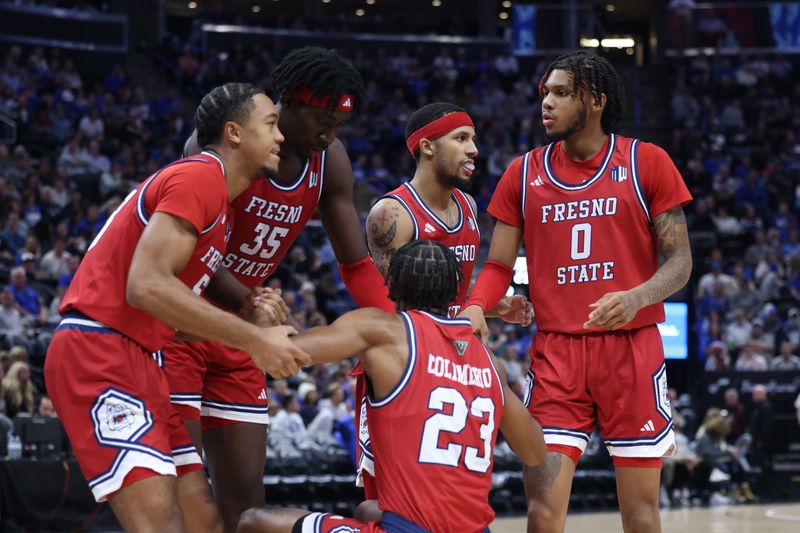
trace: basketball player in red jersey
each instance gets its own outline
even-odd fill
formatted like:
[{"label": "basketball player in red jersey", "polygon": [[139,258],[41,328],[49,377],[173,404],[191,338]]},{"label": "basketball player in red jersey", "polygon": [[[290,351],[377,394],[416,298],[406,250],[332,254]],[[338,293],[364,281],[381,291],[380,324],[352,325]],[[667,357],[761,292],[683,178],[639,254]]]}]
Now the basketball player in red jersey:
[{"label": "basketball player in red jersey", "polygon": [[[461,108],[449,102],[436,102],[424,106],[411,115],[406,128],[407,148],[418,164],[413,179],[388,193],[372,207],[366,222],[368,242],[371,255],[381,271],[386,277],[391,259],[397,249],[409,241],[420,239],[434,240],[446,246],[456,254],[462,275],[457,296],[449,305],[448,316],[456,317],[467,295],[480,242],[480,232],[477,221],[477,209],[474,199],[459,188],[467,186],[474,171],[478,151],[475,141],[476,134],[471,117]],[[365,420],[366,400],[364,383],[360,378],[357,387],[360,408],[359,419],[359,482],[364,484],[366,500],[378,500],[371,477],[374,471],[369,446],[369,434]],[[503,299],[489,314],[500,316],[508,322],[529,325],[532,319],[530,304],[523,295]],[[356,516],[366,521],[378,518],[374,506],[361,505]]]},{"label": "basketball player in red jersey", "polygon": [[495,517],[488,500],[492,479],[493,452],[499,428],[514,451],[529,465],[539,464],[547,453],[541,428],[508,386],[503,369],[475,335],[468,320],[447,318],[449,303],[457,298],[460,269],[455,253],[436,241],[415,240],[400,247],[391,260],[388,273],[389,292],[400,313],[389,314],[377,309],[360,309],[345,314],[329,326],[314,328],[292,339],[318,363],[338,361],[358,352],[370,384],[368,410],[377,470],[376,482],[383,516],[380,522],[362,523],[357,520],[296,509],[254,509],[244,514],[238,531],[249,532],[331,531],[472,533],[485,532]]},{"label": "basketball player in red jersey", "polygon": [[[369,257],[353,201],[353,179],[348,154],[336,136],[339,129],[359,106],[363,97],[363,82],[357,70],[332,50],[308,47],[291,51],[273,72],[273,87],[280,93],[279,126],[286,138],[281,148],[278,174],[252,183],[245,193],[234,201],[235,223],[222,265],[231,275],[227,289],[235,301],[243,299],[250,288],[261,286],[271,275],[317,208],[340,265],[343,280],[358,304],[394,309],[381,275]],[[228,531],[234,530],[240,515],[247,508],[264,504],[263,474],[267,441],[266,426],[269,422],[265,376],[244,351],[212,342],[176,342],[165,348],[166,369],[173,403],[183,418],[197,448],[204,447],[216,499]],[[198,151],[191,138],[187,144],[187,154]]]},{"label": "basketball player in red jersey", "polygon": [[[497,219],[486,267],[481,273],[461,315],[470,318],[475,329],[487,334],[482,309],[491,307],[507,290],[520,243],[524,238],[531,292],[538,328],[532,345],[527,400],[531,413],[541,422],[550,453],[542,466],[524,471],[525,490],[529,500],[528,532],[563,532],[575,466],[597,423],[615,464],[620,511],[625,532],[659,532],[658,495],[661,457],[672,452],[674,441],[661,337],[655,324],[664,320],[663,300],[684,286],[690,275],[692,260],[682,206],[692,199],[670,157],[656,145],[613,134],[624,107],[623,80],[605,59],[580,52],[561,56],[549,65],[540,85],[543,124],[553,143],[531,151],[512,162],[500,181],[487,210]],[[659,267],[658,248],[666,259]]]},{"label": "basketball player in red jersey", "polygon": [[259,366],[278,376],[291,375],[311,360],[285,337],[291,328],[263,329],[216,308],[200,297],[220,266],[230,233],[231,215],[230,202],[259,177],[277,172],[282,137],[274,104],[262,91],[248,84],[227,84],[213,90],[202,99],[195,116],[199,140],[209,150],[162,168],[134,190],[112,216],[90,246],[59,308],[64,318],[56,330],[46,357],[45,374],[49,393],[64,425],[90,488],[98,501],[107,500],[125,530],[144,531],[222,530],[222,522],[210,494],[201,461],[169,400],[169,389],[160,364],[160,350],[177,330],[236,346],[249,353]]}]

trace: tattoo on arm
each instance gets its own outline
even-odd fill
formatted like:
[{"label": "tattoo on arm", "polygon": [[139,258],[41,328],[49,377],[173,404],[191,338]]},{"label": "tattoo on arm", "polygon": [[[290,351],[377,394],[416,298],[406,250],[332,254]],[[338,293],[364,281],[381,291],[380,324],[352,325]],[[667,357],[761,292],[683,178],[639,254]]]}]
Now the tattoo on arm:
[{"label": "tattoo on arm", "polygon": [[562,454],[554,452],[548,452],[543,463],[535,467],[524,467],[524,486],[526,495],[531,496],[549,490],[561,470],[562,460]]},{"label": "tattoo on arm", "polygon": [[370,213],[369,220],[368,242],[370,251],[374,262],[385,278],[388,274],[388,269],[390,261],[396,251],[396,247],[393,242],[397,234],[398,219],[400,215],[400,208],[396,205],[383,206],[380,210]]},{"label": "tattoo on arm", "polygon": [[396,235],[397,229],[397,221],[395,220],[389,227],[386,231],[380,234],[376,231],[374,235],[374,241],[377,246],[383,248],[390,244]]},{"label": "tattoo on arm", "polygon": [[692,261],[686,220],[681,205],[655,217],[653,222],[656,232],[660,249],[665,258],[664,262],[650,280],[639,286],[639,292],[643,305],[649,305],[661,301],[681,289],[686,283],[691,273]]},{"label": "tattoo on arm", "polygon": [[394,255],[396,251],[394,248],[389,248],[382,251],[377,252],[373,258],[374,262],[384,278],[388,277],[388,271],[391,260]]},{"label": "tattoo on arm", "polygon": [[660,247],[664,256],[668,259],[677,253],[679,246],[678,241],[680,234],[687,233],[687,223],[682,208],[677,207],[656,217],[654,223]]}]

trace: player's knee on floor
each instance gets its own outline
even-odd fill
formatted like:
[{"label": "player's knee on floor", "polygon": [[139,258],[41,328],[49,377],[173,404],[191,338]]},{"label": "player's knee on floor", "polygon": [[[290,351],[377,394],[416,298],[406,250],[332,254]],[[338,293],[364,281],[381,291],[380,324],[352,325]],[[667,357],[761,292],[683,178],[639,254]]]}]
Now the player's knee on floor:
[{"label": "player's knee on floor", "polygon": [[237,533],[258,533],[266,531],[269,526],[269,515],[263,509],[257,508],[250,508],[242,513],[238,522]]},{"label": "player's knee on floor", "polygon": [[382,512],[379,506],[377,500],[366,500],[359,504],[354,513],[354,518],[360,522],[367,523],[381,520],[382,516]]}]

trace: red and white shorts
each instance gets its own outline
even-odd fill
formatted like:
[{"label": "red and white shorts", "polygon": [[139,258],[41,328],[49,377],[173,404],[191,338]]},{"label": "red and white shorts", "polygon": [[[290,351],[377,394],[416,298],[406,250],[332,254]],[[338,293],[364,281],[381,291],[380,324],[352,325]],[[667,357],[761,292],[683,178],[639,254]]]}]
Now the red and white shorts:
[{"label": "red and white shorts", "polygon": [[156,475],[182,475],[204,468],[179,415],[170,403],[167,381],[154,356],[132,340],[116,331],[77,313],[68,313],[58,327],[50,343],[45,363],[45,376],[48,392],[70,440],[84,475],[97,502],[105,501],[109,496],[137,480]]},{"label": "red and white shorts", "polygon": [[210,341],[187,342],[172,341],[163,349],[165,370],[170,389],[170,399],[183,418],[189,420],[200,420],[204,430],[232,423],[242,423],[269,424],[267,388],[265,373],[257,367],[247,352]]},{"label": "red and white shorts", "polygon": [[366,375],[360,360],[349,374],[356,377],[356,383],[354,401],[356,408],[356,421],[358,429],[358,440],[356,449],[357,469],[356,486],[364,488],[365,500],[378,500],[375,478],[374,456],[372,451],[371,442],[367,418],[367,390]]},{"label": "red and white shorts", "polygon": [[545,440],[550,450],[566,453],[576,461],[584,450],[594,427],[598,424],[609,453],[616,458],[659,458],[671,451],[674,441],[670,403],[667,398],[667,380],[662,341],[657,326],[653,325],[627,331],[573,335],[537,332],[531,348],[531,364],[524,401],[530,412],[542,424]]}]

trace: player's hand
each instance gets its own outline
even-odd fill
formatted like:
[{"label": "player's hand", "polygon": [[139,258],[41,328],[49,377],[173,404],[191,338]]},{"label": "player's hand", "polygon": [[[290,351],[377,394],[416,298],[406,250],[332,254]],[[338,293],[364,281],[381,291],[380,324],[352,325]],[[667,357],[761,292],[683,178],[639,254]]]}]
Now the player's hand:
[{"label": "player's hand", "polygon": [[528,300],[526,296],[516,294],[509,297],[503,297],[494,309],[498,317],[508,323],[519,324],[524,327],[528,326],[533,322],[534,314],[532,305]]},{"label": "player's hand", "polygon": [[461,310],[458,316],[460,318],[468,318],[472,326],[473,333],[479,336],[482,343],[486,344],[488,341],[488,335],[489,331],[486,322],[483,309],[477,305],[471,305]]},{"label": "player's hand", "polygon": [[259,335],[251,348],[247,350],[258,367],[266,372],[274,378],[281,378],[296,374],[301,368],[313,364],[310,356],[298,347],[289,339],[290,335],[297,334],[297,330],[290,326],[275,326],[259,330]]},{"label": "player's hand", "polygon": [[265,327],[273,326],[281,324],[285,322],[289,313],[288,307],[282,298],[280,289],[256,287],[252,289],[240,311],[240,316],[244,319],[258,326]]},{"label": "player's hand", "polygon": [[604,294],[599,300],[589,305],[591,310],[588,316],[588,320],[583,325],[584,329],[601,328],[612,330],[618,329],[631,321],[642,306],[635,294],[631,291],[621,291]]}]

